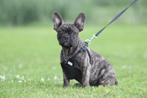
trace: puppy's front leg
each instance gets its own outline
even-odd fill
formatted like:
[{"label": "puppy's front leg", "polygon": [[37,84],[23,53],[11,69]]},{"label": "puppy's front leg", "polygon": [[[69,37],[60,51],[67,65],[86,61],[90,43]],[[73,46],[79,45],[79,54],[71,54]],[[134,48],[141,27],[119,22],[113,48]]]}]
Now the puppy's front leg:
[{"label": "puppy's front leg", "polygon": [[63,87],[65,87],[69,86],[69,83],[70,81],[66,74],[66,69],[64,63],[61,63],[61,65],[63,73]]},{"label": "puppy's front leg", "polygon": [[91,65],[87,62],[86,62],[83,67],[82,70],[83,68],[82,80],[82,84],[85,88],[85,86],[89,86],[90,85],[89,81],[90,79],[90,75]]},{"label": "puppy's front leg", "polygon": [[66,74],[63,73],[63,79],[64,77],[63,83],[64,81],[63,87],[65,87],[69,86],[69,84],[70,80],[67,78]]}]

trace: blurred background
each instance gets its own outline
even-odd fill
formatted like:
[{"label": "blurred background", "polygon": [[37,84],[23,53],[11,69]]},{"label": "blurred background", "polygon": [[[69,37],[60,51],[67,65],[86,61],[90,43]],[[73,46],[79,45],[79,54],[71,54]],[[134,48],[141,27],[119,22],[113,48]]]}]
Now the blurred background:
[{"label": "blurred background", "polygon": [[[75,98],[75,96],[78,98],[93,98],[97,97],[104,98],[147,98],[147,73],[146,69],[147,63],[147,0],[139,0],[132,6],[116,21],[103,32],[98,38],[93,41],[89,47],[106,58],[113,66],[116,72],[117,77],[119,82],[119,85],[115,87],[87,88],[83,89],[68,87],[70,88],[64,89],[62,86],[63,81],[63,76],[60,64],[60,54],[61,48],[58,43],[56,36],[57,33],[53,30],[52,15],[55,10],[61,13],[65,21],[73,22],[80,12],[84,12],[86,16],[86,21],[84,30],[80,34],[80,38],[84,40],[90,37],[99,30],[106,24],[119,12],[128,4],[133,0],[0,0],[0,98],[68,98]],[[72,81],[71,85],[73,85],[77,81]]]},{"label": "blurred background", "polygon": [[[0,0],[0,25],[15,25],[13,26],[20,25],[35,24],[35,23],[39,24],[40,23],[45,24],[49,24],[50,21],[51,23],[51,16],[54,11],[58,11],[62,14],[65,19],[70,20],[74,18],[80,13],[78,12],[85,12],[87,19],[88,24],[100,24],[105,23],[109,20],[115,15],[130,2],[132,1],[130,0],[72,0],[74,1],[68,0]],[[126,14],[121,18],[119,23],[136,24],[143,24],[147,23],[147,18],[146,20],[147,14],[147,10],[146,12],[147,6],[147,1],[145,0],[138,0],[137,4],[136,4],[130,8]]]}]

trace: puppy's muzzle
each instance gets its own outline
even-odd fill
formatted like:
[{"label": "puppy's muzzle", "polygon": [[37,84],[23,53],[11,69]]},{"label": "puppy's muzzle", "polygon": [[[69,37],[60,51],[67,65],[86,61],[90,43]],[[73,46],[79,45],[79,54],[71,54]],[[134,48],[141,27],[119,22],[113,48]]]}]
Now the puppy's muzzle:
[{"label": "puppy's muzzle", "polygon": [[64,47],[71,47],[70,40],[71,39],[67,37],[63,37],[59,39],[59,44]]}]

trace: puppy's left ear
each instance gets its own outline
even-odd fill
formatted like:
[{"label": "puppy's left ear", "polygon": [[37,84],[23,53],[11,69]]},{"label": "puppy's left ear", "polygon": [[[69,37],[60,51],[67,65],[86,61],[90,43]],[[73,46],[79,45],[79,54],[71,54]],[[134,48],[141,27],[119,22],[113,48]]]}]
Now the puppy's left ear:
[{"label": "puppy's left ear", "polygon": [[80,30],[78,31],[82,31],[84,27],[85,17],[84,13],[80,13],[74,22],[74,25]]}]

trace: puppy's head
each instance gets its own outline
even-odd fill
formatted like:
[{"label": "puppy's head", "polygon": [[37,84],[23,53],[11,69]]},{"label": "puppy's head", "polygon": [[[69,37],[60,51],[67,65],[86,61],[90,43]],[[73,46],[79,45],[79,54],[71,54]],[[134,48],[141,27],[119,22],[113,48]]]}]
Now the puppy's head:
[{"label": "puppy's head", "polygon": [[59,42],[59,44],[63,47],[68,48],[76,46],[79,40],[79,36],[78,38],[79,32],[80,32],[82,31],[84,27],[85,15],[82,13],[81,12],[75,20],[74,23],[70,24],[66,23],[65,24],[60,14],[56,12],[53,14],[53,15],[54,30],[56,30],[57,34],[57,38]]}]

